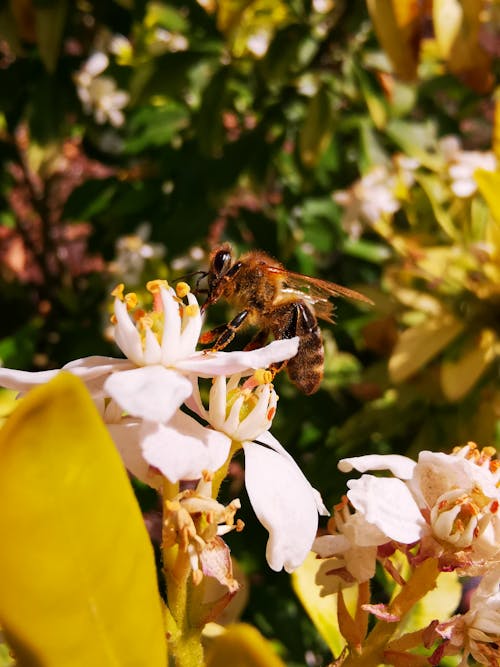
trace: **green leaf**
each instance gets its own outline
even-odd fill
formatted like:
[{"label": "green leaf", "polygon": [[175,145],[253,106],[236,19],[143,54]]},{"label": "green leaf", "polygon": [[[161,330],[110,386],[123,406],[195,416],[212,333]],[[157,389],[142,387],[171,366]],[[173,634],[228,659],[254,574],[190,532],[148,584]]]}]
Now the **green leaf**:
[{"label": "green leaf", "polygon": [[166,653],[163,623],[152,549],[140,512],[119,455],[82,382],[70,374],[62,373],[48,384],[32,390],[22,401],[0,432],[0,532],[4,546],[0,551],[0,623],[15,654],[18,667],[105,666],[143,665],[165,667]]},{"label": "green leaf", "polygon": [[264,639],[257,629],[247,624],[242,623],[229,626],[228,630],[213,640],[208,649],[206,667],[242,667],[285,667],[283,663],[273,650],[271,644]]},{"label": "green leaf", "polygon": [[319,160],[330,143],[333,132],[333,114],[332,103],[326,86],[321,86],[316,93],[311,99],[306,111],[306,117],[299,136],[299,147],[301,159],[304,165],[308,167],[313,167]]},{"label": "green leaf", "polygon": [[41,59],[48,72],[53,73],[56,68],[66,19],[68,4],[67,0],[55,0],[49,5],[35,9],[35,17],[38,47]]},{"label": "green leaf", "polygon": [[130,138],[125,141],[125,151],[131,153],[138,153],[149,147],[157,147],[170,143],[180,130],[187,126],[189,119],[189,112],[184,106],[173,101],[169,101],[160,107],[142,107],[138,112],[134,114],[129,123]]}]

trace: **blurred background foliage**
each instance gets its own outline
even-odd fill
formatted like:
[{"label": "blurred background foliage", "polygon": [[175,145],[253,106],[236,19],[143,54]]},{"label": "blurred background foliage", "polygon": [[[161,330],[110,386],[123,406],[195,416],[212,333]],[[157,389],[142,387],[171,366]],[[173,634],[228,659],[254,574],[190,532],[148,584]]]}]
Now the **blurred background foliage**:
[{"label": "blurred background foliage", "polygon": [[[1,0],[0,7],[0,280],[1,300],[0,361],[4,366],[43,370],[90,354],[116,354],[109,333],[109,292],[118,281],[140,292],[145,281],[158,276],[170,279],[206,267],[209,249],[226,240],[239,252],[260,247],[294,270],[361,290],[376,303],[372,309],[339,299],[336,326],[323,327],[326,357],[323,389],[306,399],[282,376],[277,381],[281,401],[273,431],[299,462],[328,505],[337,502],[346,485],[336,468],[338,458],[372,452],[417,454],[420,449],[446,450],[469,439],[487,445],[500,443],[499,337],[500,309],[500,108],[497,98],[500,46],[500,3],[496,0],[181,0],[171,2],[136,0]],[[288,576],[271,573],[264,562],[264,534],[243,499],[246,530],[229,541],[248,579],[249,601],[243,616],[273,640],[289,665],[320,665],[328,653],[292,593]],[[241,461],[235,460],[223,493],[244,496]],[[211,326],[225,321],[229,313],[219,304],[208,316]],[[145,510],[155,511],[155,498],[143,495]]]}]

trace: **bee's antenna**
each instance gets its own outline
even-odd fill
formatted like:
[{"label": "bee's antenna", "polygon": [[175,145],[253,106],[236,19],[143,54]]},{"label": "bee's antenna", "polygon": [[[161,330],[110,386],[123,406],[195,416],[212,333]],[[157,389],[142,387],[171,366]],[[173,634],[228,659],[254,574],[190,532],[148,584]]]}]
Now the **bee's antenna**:
[{"label": "bee's antenna", "polygon": [[198,284],[202,279],[208,275],[208,272],[199,270],[200,271],[195,271],[181,276],[174,279],[172,282],[177,282],[192,277],[196,275],[201,274],[199,279],[198,279],[196,284]]}]

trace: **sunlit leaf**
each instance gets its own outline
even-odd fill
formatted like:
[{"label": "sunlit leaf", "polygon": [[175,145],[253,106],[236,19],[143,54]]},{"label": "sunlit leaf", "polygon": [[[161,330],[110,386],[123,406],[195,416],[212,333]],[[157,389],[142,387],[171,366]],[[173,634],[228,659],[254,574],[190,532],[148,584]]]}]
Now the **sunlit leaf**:
[{"label": "sunlit leaf", "polygon": [[500,173],[483,170],[480,169],[475,171],[474,178],[478,185],[479,190],[485,199],[497,224],[500,225],[500,199],[498,196],[500,189]]},{"label": "sunlit leaf", "polygon": [[292,575],[292,583],[294,590],[312,621],[320,634],[328,645],[334,656],[339,656],[346,643],[339,630],[337,619],[337,595],[320,596],[321,588],[315,581],[317,572],[322,562],[316,558],[315,554],[311,552],[303,563]]},{"label": "sunlit leaf", "polygon": [[487,92],[493,86],[493,75],[491,69],[491,56],[480,46],[480,31],[481,23],[480,14],[484,7],[483,0],[433,0],[433,19],[435,35],[442,56],[447,62],[450,71],[458,75],[470,86],[478,92]]},{"label": "sunlit leaf", "polygon": [[0,623],[21,667],[39,665],[46,667],[103,665],[142,665],[166,667],[166,652],[163,624],[152,549],[139,509],[120,458],[83,384],[71,374],[61,374],[48,384],[35,389],[26,396],[0,432],[0,532],[3,546],[0,552]]},{"label": "sunlit leaf", "polygon": [[436,584],[436,588],[428,592],[423,598],[419,600],[412,606],[410,611],[405,617],[401,630],[403,632],[410,632],[424,628],[433,620],[437,618],[443,621],[449,619],[456,611],[462,595],[462,588],[456,572],[446,572],[441,574],[437,577]]},{"label": "sunlit leaf", "polygon": [[451,401],[459,400],[469,392],[495,357],[495,350],[498,344],[495,334],[492,330],[483,330],[479,336],[479,340],[470,341],[457,360],[445,360],[441,367],[441,385],[444,395]]},{"label": "sunlit leaf", "polygon": [[389,361],[389,371],[393,382],[402,382],[418,371],[448,345],[463,330],[463,324],[452,315],[447,312],[437,317],[431,317],[420,324],[409,328],[402,332]]},{"label": "sunlit leaf", "polygon": [[206,662],[206,667],[244,667],[284,667],[284,664],[274,651],[270,643],[264,639],[257,629],[247,624],[242,623],[227,627],[227,631],[221,634],[212,641],[207,651]]},{"label": "sunlit leaf", "polygon": [[403,2],[396,0],[367,0],[368,9],[374,25],[375,31],[382,47],[390,58],[397,75],[404,79],[411,79],[415,77],[417,68],[420,33],[420,23],[419,18],[420,4],[419,0],[407,0]]}]

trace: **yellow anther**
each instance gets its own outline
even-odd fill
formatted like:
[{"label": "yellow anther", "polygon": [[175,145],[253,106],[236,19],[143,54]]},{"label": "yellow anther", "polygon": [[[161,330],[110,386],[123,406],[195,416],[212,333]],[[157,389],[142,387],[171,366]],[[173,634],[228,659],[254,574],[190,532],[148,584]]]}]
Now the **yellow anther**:
[{"label": "yellow anther", "polygon": [[154,280],[148,281],[146,285],[146,289],[153,294],[158,293],[159,293],[161,287],[168,288],[168,283],[166,280],[160,279],[156,279]]},{"label": "yellow anther", "polygon": [[123,297],[124,285],[123,283],[120,283],[112,290],[111,295],[112,296],[119,299],[123,301]]},{"label": "yellow anther", "polygon": [[261,385],[270,383],[273,379],[273,374],[271,370],[265,369],[258,369],[253,372],[253,377],[257,385]]},{"label": "yellow anther", "polygon": [[152,328],[154,321],[150,314],[146,314],[139,321],[141,326],[145,328],[148,327],[148,328]]},{"label": "yellow anther", "polygon": [[128,310],[134,309],[137,306],[138,302],[137,294],[133,292],[132,292],[125,294],[124,299]]},{"label": "yellow anther", "polygon": [[196,304],[192,304],[185,306],[183,310],[184,315],[189,316],[194,316],[198,315],[199,311],[199,306]]},{"label": "yellow anther", "polygon": [[185,282],[180,281],[182,282],[178,282],[175,288],[177,296],[180,298],[184,298],[191,290],[190,286]]},{"label": "yellow anther", "polygon": [[117,319],[115,314],[114,313],[110,316],[110,320],[111,324],[116,325],[117,323]]}]

